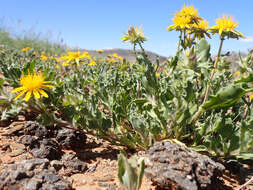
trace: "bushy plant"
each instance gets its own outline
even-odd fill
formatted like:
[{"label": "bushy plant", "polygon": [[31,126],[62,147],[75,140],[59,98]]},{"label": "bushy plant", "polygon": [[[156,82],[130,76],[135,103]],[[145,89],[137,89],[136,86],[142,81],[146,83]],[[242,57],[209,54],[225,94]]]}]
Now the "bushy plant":
[{"label": "bushy plant", "polygon": [[[240,38],[244,36],[235,29],[238,24],[232,16],[223,16],[217,19],[215,26],[211,27],[198,14],[197,10],[192,6],[185,6],[175,14],[173,20],[174,24],[167,29],[179,31],[179,41],[176,55],[162,64],[158,58],[156,62],[150,62],[142,44],[147,40],[140,28],[130,27],[121,40],[133,44],[133,51],[136,57],[136,62],[132,63],[115,54],[110,55],[106,58],[93,57],[87,52],[78,51],[54,57],[43,54],[34,54],[32,50],[26,51],[2,49],[0,56],[1,71],[4,75],[0,81],[1,88],[6,81],[10,87],[15,89],[11,92],[5,90],[1,90],[1,107],[2,119],[6,119],[22,110],[28,109],[38,114],[37,120],[48,126],[57,125],[85,131],[116,144],[139,150],[144,150],[150,147],[153,142],[165,139],[176,139],[197,150],[208,152],[213,155],[223,157],[253,158],[252,97],[249,93],[253,91],[252,52],[246,57],[240,60],[240,71],[231,74],[230,63],[221,57],[222,46],[225,40],[232,38]],[[211,34],[218,34],[220,38],[220,45],[215,61],[211,58],[209,42],[204,38],[211,37]],[[21,78],[34,78],[30,84]],[[17,92],[21,93],[17,99],[13,94]]]}]

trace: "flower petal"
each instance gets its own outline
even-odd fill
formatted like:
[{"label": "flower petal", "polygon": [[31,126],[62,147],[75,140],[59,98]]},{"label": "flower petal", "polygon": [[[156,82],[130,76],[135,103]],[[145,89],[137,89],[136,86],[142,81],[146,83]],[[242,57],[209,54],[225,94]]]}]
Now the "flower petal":
[{"label": "flower petal", "polygon": [[24,90],[20,92],[14,99],[15,102],[20,96],[24,94],[27,90]]},{"label": "flower petal", "polygon": [[40,97],[40,95],[38,91],[36,90],[38,89],[35,89],[34,88],[33,93],[35,97],[35,98],[39,99]]},{"label": "flower petal", "polygon": [[48,94],[43,90],[42,89],[38,89],[39,93],[45,97],[48,98]]},{"label": "flower petal", "polygon": [[26,101],[28,101],[30,99],[32,92],[33,91],[29,91],[26,93],[25,100]]},{"label": "flower petal", "polygon": [[54,86],[50,85],[41,85],[41,87],[42,87],[55,88]]},{"label": "flower petal", "polygon": [[11,91],[11,93],[14,93],[25,89],[26,88],[22,86],[17,88],[16,88]]}]

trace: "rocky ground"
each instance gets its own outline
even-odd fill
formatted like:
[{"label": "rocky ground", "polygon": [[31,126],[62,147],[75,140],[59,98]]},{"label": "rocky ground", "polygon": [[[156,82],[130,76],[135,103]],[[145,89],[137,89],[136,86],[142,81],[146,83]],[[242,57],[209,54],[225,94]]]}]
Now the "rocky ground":
[{"label": "rocky ground", "polygon": [[[9,190],[23,189],[32,190],[42,189],[47,190],[55,189],[64,190],[74,189],[79,190],[123,190],[118,181],[117,176],[117,156],[119,153],[119,147],[114,146],[106,142],[80,132],[64,128],[47,128],[33,121],[26,121],[21,117],[19,120],[8,123],[0,123],[0,189]],[[176,189],[219,189],[221,190],[238,189],[253,176],[253,166],[249,165],[242,165],[235,161],[224,162],[220,163],[213,161],[208,157],[189,150],[182,146],[169,142],[156,143],[149,151],[137,153],[140,156],[145,158],[146,165],[145,174],[141,190]],[[242,189],[253,189],[253,185],[249,184]]]}]

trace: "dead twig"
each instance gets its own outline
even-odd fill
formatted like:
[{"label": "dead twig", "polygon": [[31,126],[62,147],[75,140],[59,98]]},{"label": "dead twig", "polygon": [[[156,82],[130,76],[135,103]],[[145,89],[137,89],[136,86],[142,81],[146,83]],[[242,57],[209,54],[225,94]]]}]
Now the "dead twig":
[{"label": "dead twig", "polygon": [[238,190],[241,190],[251,183],[253,182],[253,177],[252,175],[251,179],[242,185],[240,186]]}]

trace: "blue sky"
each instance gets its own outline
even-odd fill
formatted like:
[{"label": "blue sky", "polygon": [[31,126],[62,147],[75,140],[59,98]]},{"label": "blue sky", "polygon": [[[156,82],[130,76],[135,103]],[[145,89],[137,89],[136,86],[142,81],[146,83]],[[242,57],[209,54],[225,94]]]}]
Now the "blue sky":
[{"label": "blue sky", "polygon": [[[79,46],[85,49],[92,49],[123,48],[128,49],[132,47],[128,44],[124,43],[119,40],[130,25],[142,26],[144,34],[148,39],[144,44],[145,49],[167,56],[175,53],[178,36],[178,32],[170,32],[166,31],[166,27],[172,24],[172,14],[181,9],[184,4],[193,5],[198,9],[200,16],[206,19],[212,27],[215,23],[215,19],[223,13],[233,15],[239,23],[238,30],[244,34],[247,38],[243,41],[239,40],[226,40],[224,46],[224,51],[234,50],[235,51],[246,51],[250,48],[253,48],[253,0],[243,0],[239,1],[231,0],[214,0],[210,1],[204,0],[135,0],[62,0],[2,0],[0,8],[0,17],[2,21],[0,24],[11,28],[12,30],[22,34],[22,31],[31,29],[46,35],[49,31],[55,40],[59,36],[63,38],[65,43],[71,47],[75,47]],[[212,52],[216,52],[218,45],[217,37],[214,36],[212,40],[209,40],[212,45]]]}]

